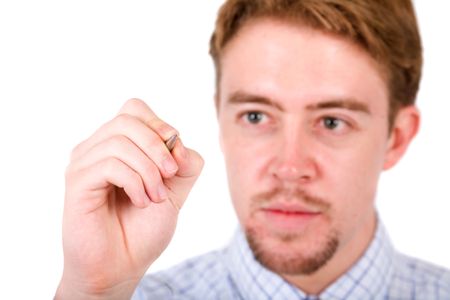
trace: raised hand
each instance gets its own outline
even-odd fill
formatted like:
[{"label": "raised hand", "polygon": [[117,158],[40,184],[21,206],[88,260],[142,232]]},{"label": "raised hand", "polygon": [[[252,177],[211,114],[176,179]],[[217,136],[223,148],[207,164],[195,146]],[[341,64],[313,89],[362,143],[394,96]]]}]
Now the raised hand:
[{"label": "raised hand", "polygon": [[73,150],[70,163],[66,171],[66,187],[63,224],[64,269],[62,278],[55,299],[123,299],[130,298],[137,284],[148,268],[166,248],[173,235],[177,220],[178,213],[200,173],[203,165],[203,160],[197,152],[184,147],[180,139],[176,140],[173,150],[170,152],[165,142],[178,133],[177,131],[158,118],[142,100],[132,99],[125,104],[116,117],[96,131],[92,136],[80,144]]}]

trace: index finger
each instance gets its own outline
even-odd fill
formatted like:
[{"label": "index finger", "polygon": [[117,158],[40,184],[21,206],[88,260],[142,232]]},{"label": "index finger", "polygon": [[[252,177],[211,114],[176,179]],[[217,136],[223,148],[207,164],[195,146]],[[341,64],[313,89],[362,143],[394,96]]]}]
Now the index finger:
[{"label": "index finger", "polygon": [[128,114],[133,116],[137,118],[154,131],[158,134],[163,141],[167,142],[174,136],[180,136],[177,130],[159,118],[147,104],[142,100],[134,98],[127,101],[120,110],[118,114]]}]

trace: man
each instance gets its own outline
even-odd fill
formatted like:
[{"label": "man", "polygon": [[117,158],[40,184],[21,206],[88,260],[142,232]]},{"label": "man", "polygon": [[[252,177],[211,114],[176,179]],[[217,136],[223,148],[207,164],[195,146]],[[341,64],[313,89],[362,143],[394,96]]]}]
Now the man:
[{"label": "man", "polygon": [[63,227],[64,249],[64,270],[56,299],[223,299],[450,299],[450,271],[396,253],[375,210],[374,201],[379,174],[399,161],[418,130],[420,117],[414,103],[419,84],[422,60],[420,40],[411,1],[336,0],[332,1],[244,0],[228,0],[221,9],[211,43],[211,52],[217,72],[216,104],[221,144],[227,167],[230,191],[240,225],[235,237],[227,248],[188,261],[171,269],[142,278],[148,268],[167,246],[173,234],[178,214],[203,165],[198,153],[185,147],[174,129],[159,119],[144,102],[134,99],[127,102],[116,117],[75,148],[66,175],[66,194]]}]

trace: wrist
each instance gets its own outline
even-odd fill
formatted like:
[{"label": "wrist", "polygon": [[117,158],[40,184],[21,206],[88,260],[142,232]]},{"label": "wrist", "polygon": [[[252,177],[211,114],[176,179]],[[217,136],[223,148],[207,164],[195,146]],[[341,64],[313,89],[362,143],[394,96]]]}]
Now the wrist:
[{"label": "wrist", "polygon": [[57,289],[54,299],[57,300],[76,300],[80,299],[87,300],[117,300],[130,299],[134,292],[139,280],[130,280],[116,285],[109,288],[92,286],[88,287],[86,285],[82,286],[75,284],[72,282],[62,279]]}]

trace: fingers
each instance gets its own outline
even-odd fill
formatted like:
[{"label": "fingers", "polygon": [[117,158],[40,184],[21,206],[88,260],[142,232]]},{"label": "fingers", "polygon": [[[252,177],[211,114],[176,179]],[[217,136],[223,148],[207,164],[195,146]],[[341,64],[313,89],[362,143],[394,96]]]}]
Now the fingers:
[{"label": "fingers", "polygon": [[[111,185],[123,188],[135,206],[143,208],[150,204],[150,200],[147,195],[140,175],[117,158],[110,157],[95,163],[84,169],[76,171],[70,169],[66,174],[66,178],[69,183],[76,183],[76,186],[71,185],[71,189],[87,189],[91,191],[100,191],[100,193],[106,193]],[[93,211],[105,203],[89,200],[95,200],[106,201],[106,195],[101,195],[92,194],[91,199],[84,199],[85,201],[78,201],[82,203],[91,207],[83,209],[89,211]]]},{"label": "fingers", "polygon": [[170,152],[158,134],[135,117],[130,115],[122,114],[117,116],[112,120],[105,124],[88,139],[80,144],[72,151],[71,160],[74,161],[80,158],[97,145],[116,136],[122,136],[126,137],[130,140],[144,153],[153,161],[158,168],[161,174],[165,178],[170,178],[177,172],[178,167]]},{"label": "fingers", "polygon": [[[114,158],[121,162],[140,176],[140,181],[144,183],[145,190],[150,199],[155,202],[160,202],[165,200],[168,198],[168,194],[165,185],[164,185],[158,168],[152,160],[134,144],[131,140],[124,136],[116,135],[96,145],[72,164],[72,170],[81,170],[87,168],[91,165],[94,165],[106,158]],[[114,170],[114,172],[118,172],[118,170]]]},{"label": "fingers", "polygon": [[201,156],[195,151],[191,149],[186,148],[183,144],[180,137],[178,138],[172,151],[172,155],[176,161],[179,168],[177,173],[177,177],[186,178],[199,176],[202,168],[203,168],[204,162]]},{"label": "fingers", "polygon": [[[169,198],[176,208],[180,209],[183,205],[189,193],[200,174],[204,164],[202,157],[195,151],[187,148],[183,144],[181,139],[177,139],[174,149],[172,151],[173,156],[177,162],[179,169],[176,176],[165,180],[165,184],[168,188],[169,192]],[[177,191],[177,196],[173,195],[170,191]]]},{"label": "fingers", "polygon": [[118,114],[126,114],[131,115],[137,118],[157,133],[163,141],[167,141],[169,139],[174,135],[179,135],[178,131],[160,119],[156,115],[145,102],[139,99],[134,98],[127,101],[120,110]]},{"label": "fingers", "polygon": [[203,165],[203,160],[195,151],[185,148],[182,143],[176,130],[157,117],[154,113],[142,100],[132,99],[125,103],[116,117],[101,127],[89,138],[78,145],[72,152],[69,168],[70,177],[78,181],[75,185],[84,182],[87,191],[92,194],[96,193],[96,188],[105,191],[111,188],[108,184],[123,188],[134,204],[139,207],[146,207],[150,201],[158,202],[169,199],[177,211],[182,205],[199,174]]}]

